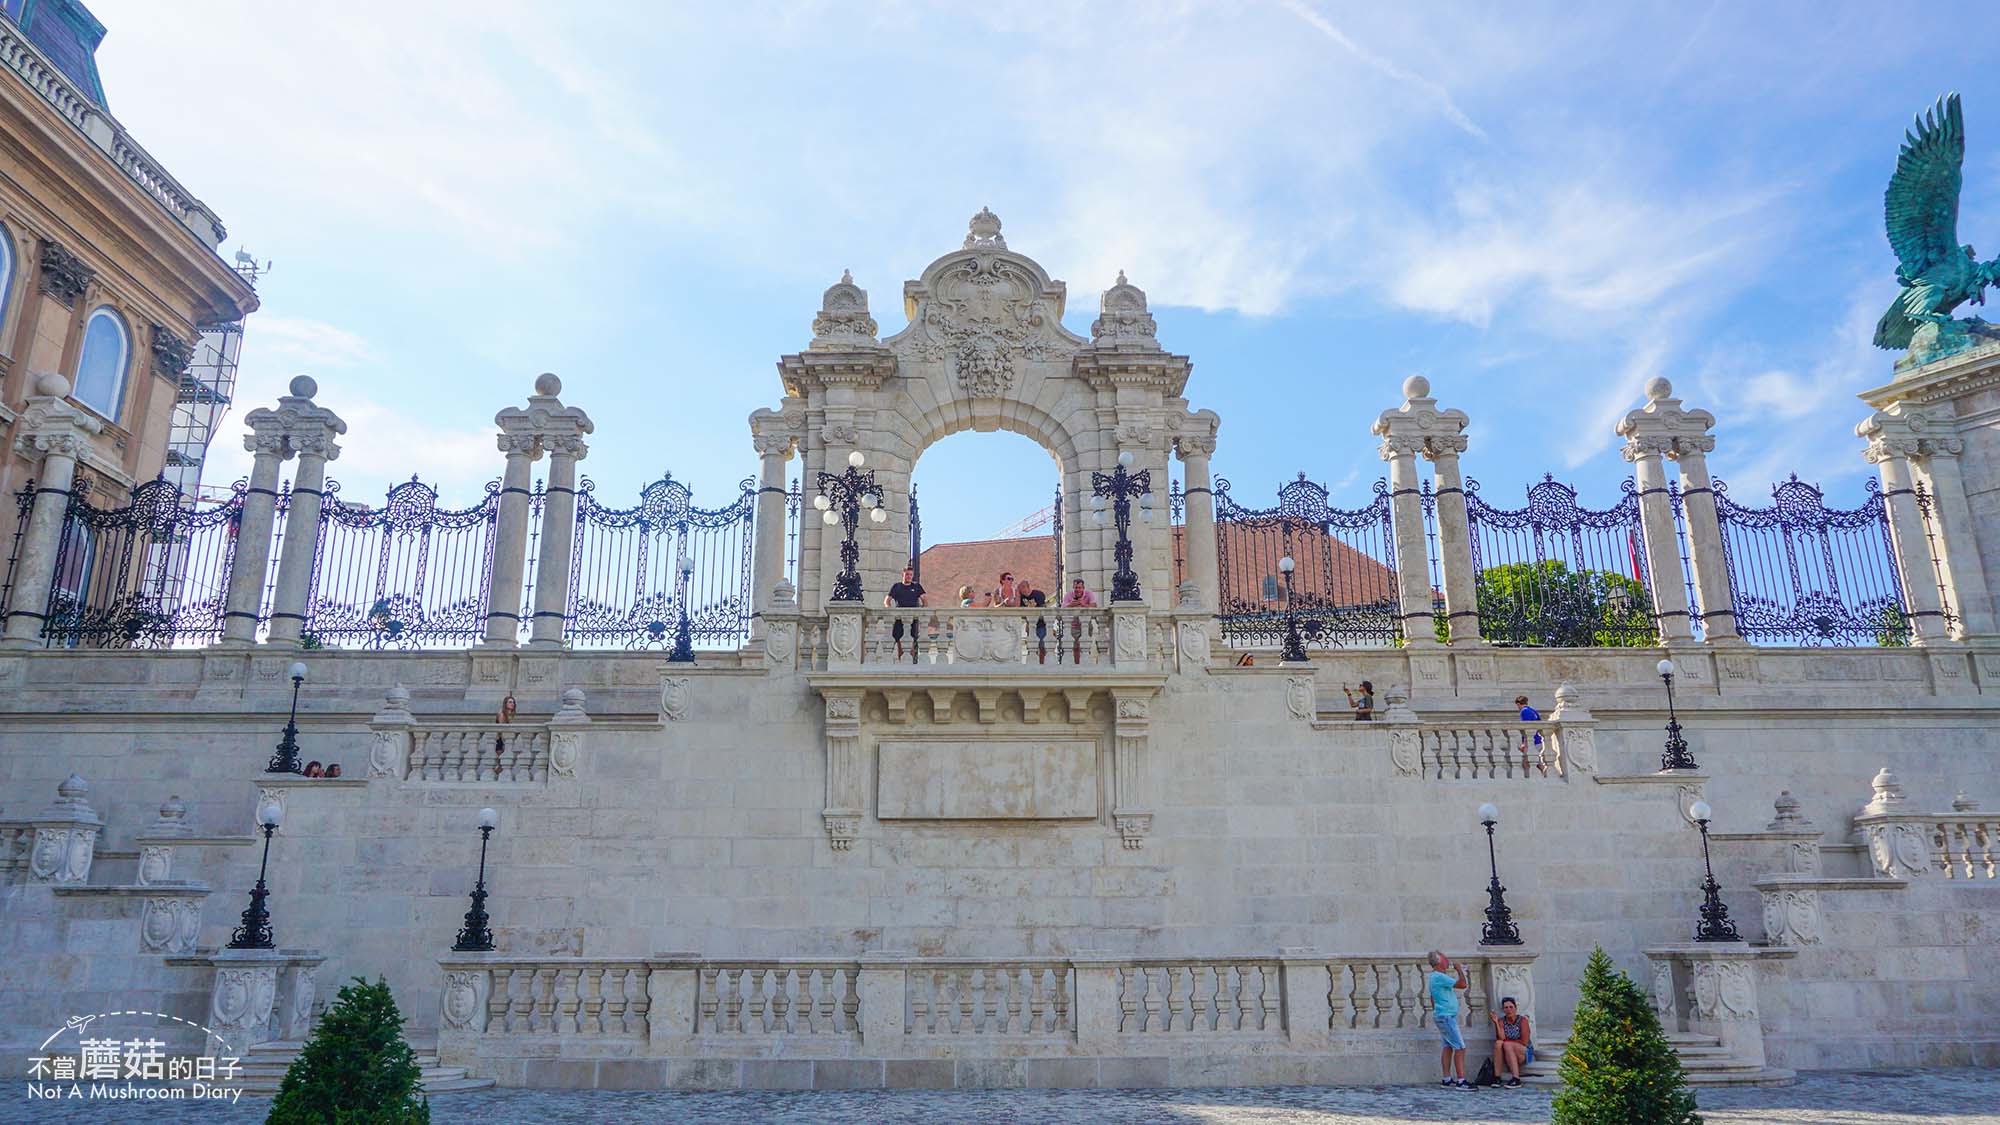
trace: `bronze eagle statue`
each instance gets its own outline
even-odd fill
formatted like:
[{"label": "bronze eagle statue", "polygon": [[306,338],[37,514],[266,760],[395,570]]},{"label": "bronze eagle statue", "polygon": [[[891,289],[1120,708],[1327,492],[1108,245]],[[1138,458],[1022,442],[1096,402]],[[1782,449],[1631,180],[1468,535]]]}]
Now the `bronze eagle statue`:
[{"label": "bronze eagle statue", "polygon": [[1900,261],[1895,275],[1903,289],[1878,323],[1872,343],[1886,349],[1910,348],[1912,361],[1925,362],[1974,346],[1974,336],[2000,340],[2000,331],[1980,320],[1952,320],[1951,311],[1966,301],[1982,305],[1985,287],[2000,284],[2000,259],[1980,264],[1972,246],[1959,244],[1956,230],[1965,146],[1960,95],[1947,94],[1916,119],[1903,144],[1885,195],[1885,221],[1888,240]]}]

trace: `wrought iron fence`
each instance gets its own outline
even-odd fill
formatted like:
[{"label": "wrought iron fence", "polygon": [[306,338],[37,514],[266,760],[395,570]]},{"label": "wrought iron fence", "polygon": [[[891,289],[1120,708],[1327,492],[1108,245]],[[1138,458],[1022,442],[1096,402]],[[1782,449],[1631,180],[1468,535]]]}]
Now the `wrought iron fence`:
[{"label": "wrought iron fence", "polygon": [[796,591],[799,581],[799,528],[803,499],[802,487],[799,479],[793,478],[786,492],[786,548],[784,574],[786,580]]},{"label": "wrought iron fence", "polygon": [[695,644],[733,648],[748,637],[756,481],[744,479],[734,502],[715,510],[694,507],[690,487],[668,475],[644,487],[635,506],[618,510],[601,505],[588,478],[579,487],[575,546],[564,636],[577,647],[665,648],[672,644],[681,615],[686,613]]},{"label": "wrought iron fence", "polygon": [[1821,489],[1793,476],[1772,486],[1770,506],[1750,507],[1735,502],[1722,479],[1713,484],[1738,632],[1755,642],[1811,646],[1904,645],[1910,640],[1909,620],[1885,504],[1878,481],[1866,481],[1867,498],[1854,509],[1828,509]]},{"label": "wrought iron fence", "polygon": [[1519,509],[1496,509],[1479,496],[1479,482],[1468,479],[1465,486],[1471,550],[1482,636],[1494,643],[1548,647],[1640,646],[1653,644],[1657,638],[1638,499],[1632,480],[1622,482],[1620,500],[1607,510],[1580,507],[1573,487],[1546,477],[1526,490],[1527,505]]},{"label": "wrought iron fence", "polygon": [[1285,632],[1285,584],[1278,563],[1285,555],[1295,559],[1291,604],[1308,645],[1316,647],[1396,643],[1401,635],[1398,615],[1396,561],[1387,481],[1375,481],[1372,502],[1352,511],[1329,506],[1327,489],[1301,475],[1277,490],[1278,504],[1268,509],[1248,509],[1232,498],[1230,481],[1217,477],[1215,487],[1221,635],[1232,645],[1261,646],[1277,644]]},{"label": "wrought iron fence", "polygon": [[14,497],[17,510],[17,518],[13,535],[9,545],[8,561],[5,576],[0,578],[0,623],[4,623],[12,601],[12,595],[21,558],[21,550],[36,492],[36,483],[31,477]]},{"label": "wrought iron fence", "polygon": [[[1176,592],[1186,579],[1185,500],[1182,484],[1178,479],[1170,482],[1168,494],[1169,534],[1172,552],[1173,580]],[[1056,512],[1060,522],[1061,497],[1058,496]],[[1059,572],[1056,590],[1062,592],[1061,576]],[[1060,558],[1060,525],[1058,521],[1058,550]]]},{"label": "wrought iron fence", "polygon": [[[67,500],[41,636],[52,647],[153,648],[212,643],[221,638],[231,565],[247,484],[239,480],[224,500],[203,505],[162,478],[139,485],[123,507],[97,508],[88,503],[88,482],[78,481]],[[22,495],[21,518],[25,525],[33,487]],[[9,591],[15,581],[10,564]]]},{"label": "wrought iron fence", "polygon": [[389,488],[381,508],[340,500],[338,482],[328,481],[303,630],[308,644],[407,648],[470,645],[484,634],[500,484],[491,481],[481,502],[464,509],[440,509],[437,489],[414,478]]}]

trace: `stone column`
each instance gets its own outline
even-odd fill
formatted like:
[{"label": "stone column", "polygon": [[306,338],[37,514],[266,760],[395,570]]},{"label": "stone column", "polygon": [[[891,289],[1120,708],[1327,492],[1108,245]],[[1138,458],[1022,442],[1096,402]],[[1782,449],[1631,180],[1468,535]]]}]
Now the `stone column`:
[{"label": "stone column", "polygon": [[1186,563],[1185,580],[1194,583],[1198,594],[1198,607],[1207,614],[1218,614],[1220,603],[1217,532],[1210,463],[1215,447],[1215,437],[1212,427],[1207,433],[1183,434],[1177,438],[1178,454],[1184,465],[1184,548]]},{"label": "stone column", "polygon": [[901,952],[867,951],[862,954],[857,986],[860,1003],[860,1036],[863,1046],[878,1054],[900,1053],[904,1047],[907,978],[909,955]]},{"label": "stone column", "polygon": [[[1705,437],[1714,420],[1707,411],[1686,411],[1672,394],[1671,382],[1659,377],[1646,383],[1647,406],[1631,412],[1615,426],[1615,432],[1625,439],[1623,458],[1633,464],[1650,581],[1653,611],[1662,644],[1693,639],[1691,611],[1679,553],[1675,519],[1663,458],[1680,454],[1682,442],[1700,445],[1702,453],[1714,443]],[[1718,529],[1715,562],[1720,563]]]},{"label": "stone column", "polygon": [[1712,479],[1706,464],[1706,453],[1713,449],[1713,437],[1693,438],[1685,435],[1677,440],[1674,451],[1667,454],[1677,462],[1680,471],[1682,504],[1705,641],[1717,645],[1741,643],[1733,607],[1733,595],[1727,569]]},{"label": "stone column", "polygon": [[1925,557],[1934,561],[1933,585],[1941,579],[1958,620],[1958,637],[1992,636],[1996,631],[1987,582],[1973,534],[1974,523],[1959,459],[1966,443],[1952,431],[1950,419],[1912,404],[1898,403],[1871,416],[1857,427],[1857,434],[1871,441],[1871,452],[1878,443],[1887,456],[1899,450],[1911,469],[1926,476],[1931,508],[1929,529],[1923,528],[1921,507],[1917,512]]},{"label": "stone column", "polygon": [[1333,1009],[1330,994],[1327,958],[1317,950],[1309,947],[1287,947],[1280,950],[1279,969],[1282,983],[1280,991],[1286,1040],[1294,1050],[1320,1052],[1330,1049]]},{"label": "stone column", "polygon": [[35,377],[34,390],[19,418],[15,451],[30,460],[41,459],[35,474],[36,491],[21,539],[13,589],[0,647],[19,648],[39,647],[77,463],[91,439],[102,431],[103,423],[66,402],[71,383],[59,374],[45,373]]},{"label": "stone column", "polygon": [[[226,645],[248,645],[254,643],[270,561],[280,467],[306,445],[326,439],[330,419],[344,432],[339,420],[312,402],[311,395],[318,389],[308,377],[298,377],[278,401],[276,410],[262,408],[249,412],[244,421],[250,432],[245,438],[245,449],[255,455],[232,561],[223,639]],[[315,518],[311,534],[318,533]]]},{"label": "stone column", "polygon": [[1914,645],[1933,645],[1945,641],[1947,633],[1942,607],[1938,571],[1933,564],[1914,487],[1910,458],[1922,452],[1921,440],[1908,434],[1906,419],[1900,427],[1887,412],[1880,412],[1856,426],[1856,435],[1869,441],[1863,458],[1877,466]]},{"label": "stone column", "polygon": [[[1470,418],[1461,410],[1438,410],[1427,378],[1413,374],[1403,384],[1404,403],[1396,409],[1383,412],[1370,429],[1381,439],[1380,456],[1390,463],[1390,482],[1402,628],[1408,647],[1417,648],[1436,646],[1434,595],[1415,458],[1420,452],[1434,461],[1447,457],[1455,479],[1457,454],[1467,447],[1462,432]],[[1476,576],[1471,573],[1470,546],[1461,485],[1453,494],[1463,540],[1458,612],[1469,614],[1471,637],[1478,637],[1476,610]],[[1446,591],[1448,614],[1454,608],[1449,584]]]},{"label": "stone column", "polygon": [[509,408],[495,418],[509,434],[531,434],[540,449],[550,457],[539,543],[530,648],[561,648],[575,535],[577,464],[589,452],[583,437],[594,432],[594,425],[583,409],[563,405],[558,397],[563,384],[554,374],[539,375],[527,409]]},{"label": "stone column", "polygon": [[1647,405],[1628,414],[1614,429],[1625,440],[1624,459],[1634,464],[1656,617],[1663,642],[1690,639],[1695,618],[1681,566],[1673,507],[1662,458],[1674,460],[1679,466],[1690,563],[1700,597],[1704,640],[1727,644],[1738,639],[1719,525],[1705,455],[1714,449],[1713,415],[1704,410],[1685,410],[1667,378],[1654,378],[1646,384]]},{"label": "stone column", "polygon": [[[266,572],[269,566],[280,469],[280,464],[294,455],[282,432],[268,432],[276,427],[261,428],[249,419],[253,433],[245,437],[245,449],[255,455],[233,548],[222,641],[224,645],[250,645],[254,642]],[[259,410],[251,416],[266,415],[275,418],[269,411]]]},{"label": "stone column", "polygon": [[482,647],[515,646],[519,643],[527,539],[531,497],[531,466],[540,454],[539,445],[532,434],[504,432],[497,437],[497,446],[506,458],[496,517],[494,557],[488,587],[488,611]]},{"label": "stone column", "polygon": [[795,439],[790,431],[770,432],[759,428],[765,417],[782,419],[776,412],[760,410],[752,418],[753,440],[760,459],[760,475],[756,506],[753,552],[751,602],[752,606],[751,637],[753,642],[761,642],[765,635],[764,614],[770,609],[774,588],[784,576],[787,493],[786,468]]},{"label": "stone column", "polygon": [[327,463],[337,458],[340,450],[334,438],[346,432],[346,424],[330,411],[311,402],[318,385],[308,376],[299,376],[290,381],[290,396],[281,400],[281,414],[289,414],[287,441],[298,456],[275,584],[267,640],[271,646],[293,648],[300,646],[321,526]]},{"label": "stone column", "polygon": [[1429,442],[1427,455],[1433,464],[1439,541],[1450,643],[1457,647],[1485,645],[1479,626],[1477,602],[1477,576],[1473,568],[1468,515],[1459,456],[1467,446],[1467,438],[1461,434],[1436,437]]}]

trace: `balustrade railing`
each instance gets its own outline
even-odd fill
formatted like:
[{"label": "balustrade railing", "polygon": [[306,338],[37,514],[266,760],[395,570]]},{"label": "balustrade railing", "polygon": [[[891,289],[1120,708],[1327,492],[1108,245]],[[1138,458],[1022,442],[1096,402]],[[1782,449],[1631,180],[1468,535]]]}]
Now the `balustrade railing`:
[{"label": "balustrade railing", "polygon": [[550,763],[550,733],[546,728],[508,724],[444,725],[428,724],[412,729],[410,748],[403,772],[403,780],[451,782],[546,782]]},{"label": "balustrade railing", "polygon": [[696,975],[696,1033],[718,1035],[775,1036],[855,1035],[859,1032],[859,964],[854,962],[737,962],[704,964]]},{"label": "balustrade railing", "polygon": [[648,967],[644,961],[497,959],[482,969],[491,975],[485,1002],[485,1022],[489,1030],[513,1034],[596,1037],[645,1037],[649,1030]]},{"label": "balustrade railing", "polygon": [[1557,754],[1553,728],[1541,723],[1491,725],[1423,724],[1417,731],[1423,776],[1439,779],[1524,779],[1562,775],[1562,764]]},{"label": "balustrade railing", "polygon": [[1113,661],[1110,611],[1094,608],[989,607],[934,610],[869,609],[864,611],[861,660],[863,664],[928,666],[989,664],[1047,666],[1108,667]]},{"label": "balustrade railing", "polygon": [[1075,981],[1069,964],[1061,961],[1028,962],[969,962],[957,964],[924,964],[908,967],[905,977],[905,1028],[909,1035],[990,1035],[1009,1036],[1066,1035],[1074,1032]]},{"label": "balustrade railing", "polygon": [[1274,960],[1197,960],[1165,959],[1135,962],[1117,969],[1120,1033],[1167,1034],[1177,1032],[1281,1033],[1282,1029],[1280,964]]}]

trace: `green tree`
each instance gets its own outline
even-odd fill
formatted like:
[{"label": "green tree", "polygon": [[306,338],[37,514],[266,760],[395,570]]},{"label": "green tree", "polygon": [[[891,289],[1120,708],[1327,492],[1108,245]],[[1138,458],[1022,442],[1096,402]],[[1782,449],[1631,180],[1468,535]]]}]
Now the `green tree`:
[{"label": "green tree", "polygon": [[1655,1013],[1638,987],[1598,946],[1587,962],[1571,1033],[1559,1069],[1563,1084],[1552,1106],[1551,1125],[1702,1125],[1693,1093],[1686,1087],[1683,1069],[1662,1031]]},{"label": "green tree", "polygon": [[1488,640],[1561,647],[1650,647],[1658,641],[1649,592],[1643,583],[1613,571],[1593,570],[1572,571],[1562,560],[1546,560],[1536,563],[1509,563],[1483,569],[1477,577],[1477,595],[1482,635]]},{"label": "green tree", "polygon": [[402,1035],[403,1020],[385,980],[369,983],[357,976],[352,984],[343,986],[300,1055],[288,1070],[267,1119],[267,1125],[429,1125],[429,1103],[420,1096],[420,1072],[414,1053]]}]

